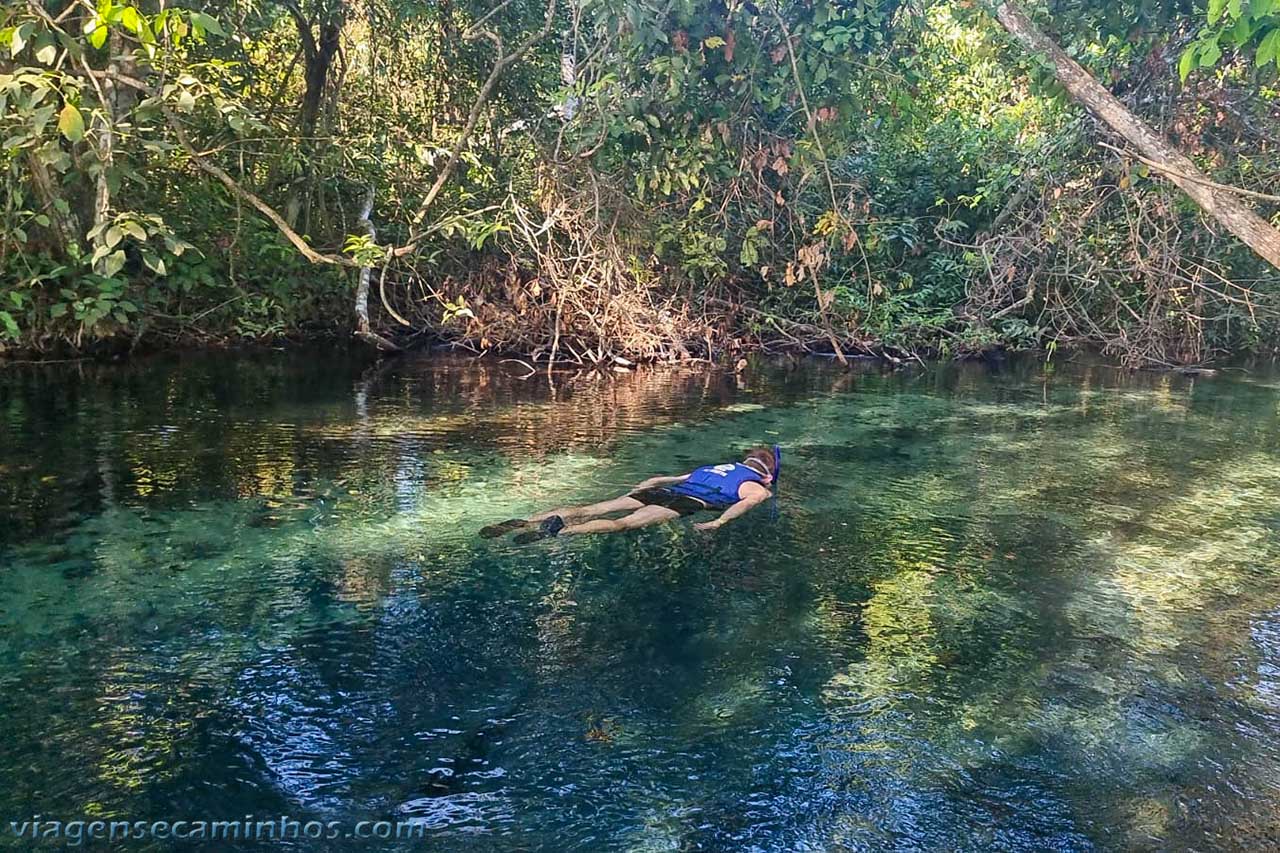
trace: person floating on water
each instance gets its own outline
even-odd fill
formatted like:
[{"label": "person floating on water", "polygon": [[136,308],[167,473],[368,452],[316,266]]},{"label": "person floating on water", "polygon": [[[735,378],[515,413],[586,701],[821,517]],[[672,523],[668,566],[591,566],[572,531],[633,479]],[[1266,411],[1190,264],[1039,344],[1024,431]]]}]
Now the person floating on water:
[{"label": "person floating on water", "polygon": [[[632,492],[614,499],[588,505],[559,508],[524,519],[515,519],[484,528],[479,533],[486,538],[495,538],[512,531],[529,528],[515,537],[516,543],[525,544],[554,536],[620,532],[657,525],[707,510],[723,511],[717,519],[693,525],[697,530],[714,530],[740,517],[772,496],[770,486],[776,481],[781,461],[780,447],[751,449],[741,462],[701,467],[687,475],[650,478],[637,485]],[[617,513],[629,513],[617,519],[604,518]]]}]

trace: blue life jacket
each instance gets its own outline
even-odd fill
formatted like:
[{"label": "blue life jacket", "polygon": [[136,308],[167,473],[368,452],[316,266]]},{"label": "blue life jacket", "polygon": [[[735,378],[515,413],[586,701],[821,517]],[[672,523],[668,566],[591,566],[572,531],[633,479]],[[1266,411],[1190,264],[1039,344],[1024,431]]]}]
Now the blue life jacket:
[{"label": "blue life jacket", "polygon": [[714,466],[708,466],[697,469],[683,482],[670,487],[670,491],[698,499],[706,503],[711,508],[726,508],[740,501],[738,491],[740,486],[748,482],[763,483],[764,477],[757,471],[746,465],[738,463],[730,463]]}]

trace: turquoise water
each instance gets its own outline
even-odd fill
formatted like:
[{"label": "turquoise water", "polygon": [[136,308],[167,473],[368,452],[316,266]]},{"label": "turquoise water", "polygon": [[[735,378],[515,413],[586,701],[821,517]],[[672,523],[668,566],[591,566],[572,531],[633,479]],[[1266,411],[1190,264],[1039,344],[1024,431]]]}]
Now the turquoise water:
[{"label": "turquoise water", "polygon": [[[339,355],[269,355],[0,370],[0,838],[19,849],[8,821],[65,820],[383,820],[422,828],[421,840],[286,840],[295,850],[1073,850],[1268,849],[1280,843],[1280,379],[1257,373],[1194,379],[1064,365],[952,366],[885,374],[788,363],[755,365],[740,377],[698,371],[518,378],[519,366],[424,358],[375,367]],[[608,538],[558,540],[524,548],[475,536],[480,526],[547,506],[605,498],[648,476],[723,460],[734,449],[778,440],[787,450],[778,503],[710,536],[681,523]],[[123,849],[170,849],[170,842],[135,839]],[[266,849],[244,840],[207,849]]]}]

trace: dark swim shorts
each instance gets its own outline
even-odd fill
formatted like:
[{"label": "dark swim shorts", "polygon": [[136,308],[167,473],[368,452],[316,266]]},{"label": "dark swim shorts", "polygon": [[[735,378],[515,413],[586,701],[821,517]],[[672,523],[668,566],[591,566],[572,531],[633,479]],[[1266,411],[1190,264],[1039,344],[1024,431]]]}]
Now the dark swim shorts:
[{"label": "dark swim shorts", "polygon": [[633,493],[628,496],[649,506],[661,506],[672,510],[683,516],[691,515],[709,508],[708,504],[696,498],[675,492],[665,487],[653,487]]}]

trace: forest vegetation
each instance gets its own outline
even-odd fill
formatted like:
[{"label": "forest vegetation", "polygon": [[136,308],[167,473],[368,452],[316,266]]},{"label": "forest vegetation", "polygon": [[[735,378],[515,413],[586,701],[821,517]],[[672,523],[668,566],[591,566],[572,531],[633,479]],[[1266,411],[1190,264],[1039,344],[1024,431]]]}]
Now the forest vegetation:
[{"label": "forest vegetation", "polygon": [[8,0],[0,25],[0,353],[54,354],[353,334],[383,351],[441,341],[476,352],[516,353],[529,362],[624,363],[710,357],[754,349],[907,357],[967,355],[997,349],[1095,348],[1128,365],[1186,365],[1280,350],[1280,83],[1280,0],[798,0],[184,0],[185,6],[158,0]]}]

